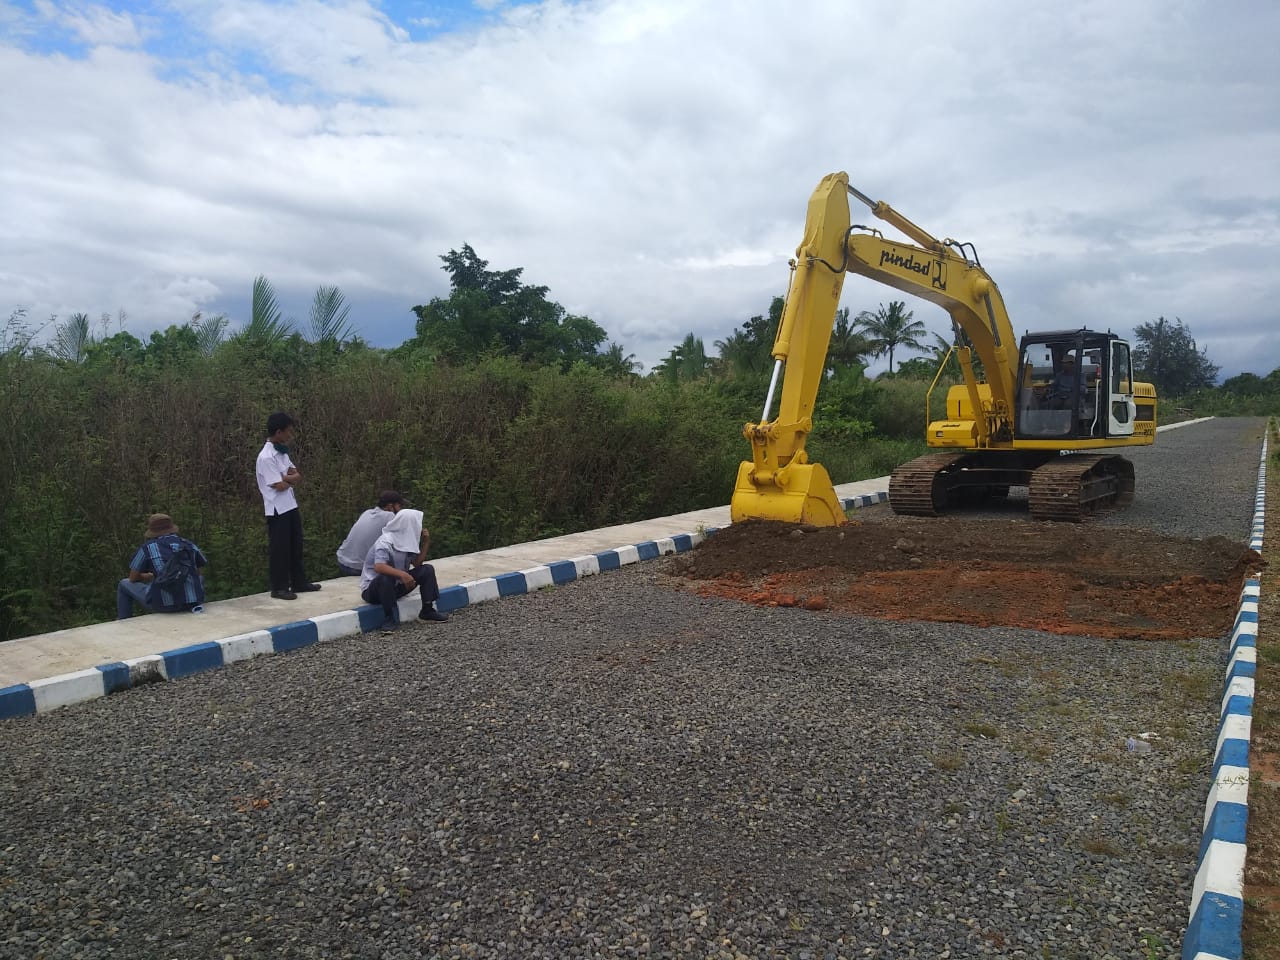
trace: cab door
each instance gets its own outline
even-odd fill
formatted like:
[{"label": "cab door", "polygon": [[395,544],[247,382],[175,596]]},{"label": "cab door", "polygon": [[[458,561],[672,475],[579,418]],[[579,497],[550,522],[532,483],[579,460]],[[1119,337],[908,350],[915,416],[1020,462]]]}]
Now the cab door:
[{"label": "cab door", "polygon": [[1129,345],[1122,340],[1113,340],[1110,344],[1108,386],[1109,395],[1107,427],[1109,436],[1131,436],[1134,432],[1134,422],[1136,418],[1136,405],[1133,392],[1133,378]]}]

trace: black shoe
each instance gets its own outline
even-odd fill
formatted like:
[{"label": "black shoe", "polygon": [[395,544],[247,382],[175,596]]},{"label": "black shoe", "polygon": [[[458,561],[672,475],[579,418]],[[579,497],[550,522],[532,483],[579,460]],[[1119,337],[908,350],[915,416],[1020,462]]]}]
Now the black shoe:
[{"label": "black shoe", "polygon": [[272,591],[270,596],[274,599],[287,600],[297,600],[297,594],[290,590],[279,590],[277,591]]},{"label": "black shoe", "polygon": [[323,588],[321,584],[312,582],[300,585],[295,588],[298,593],[319,591]]},{"label": "black shoe", "polygon": [[420,612],[417,618],[424,621],[439,622],[447,622],[449,619],[448,615],[441,612],[433,608],[429,608]]}]

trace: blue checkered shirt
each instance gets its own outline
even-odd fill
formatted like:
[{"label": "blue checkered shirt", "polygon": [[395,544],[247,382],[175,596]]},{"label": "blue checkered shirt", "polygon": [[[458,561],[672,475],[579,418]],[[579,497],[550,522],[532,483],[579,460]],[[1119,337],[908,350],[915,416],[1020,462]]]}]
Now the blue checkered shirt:
[{"label": "blue checkered shirt", "polygon": [[[190,545],[195,553],[197,567],[207,566],[207,559],[196,545],[175,534],[168,534],[145,541],[138,550],[130,564],[130,569],[138,572],[158,574],[164,567],[168,557],[184,543]],[[182,590],[171,592],[152,582],[147,594],[147,605],[155,610],[180,610],[204,602],[205,596],[202,577],[197,575],[188,578]]]}]

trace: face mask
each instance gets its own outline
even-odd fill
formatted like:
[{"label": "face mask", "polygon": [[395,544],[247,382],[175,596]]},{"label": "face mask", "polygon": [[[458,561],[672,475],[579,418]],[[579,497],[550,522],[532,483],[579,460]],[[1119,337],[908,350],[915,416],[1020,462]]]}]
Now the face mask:
[{"label": "face mask", "polygon": [[285,454],[289,454],[289,448],[286,444],[278,443],[273,443],[274,448],[278,453]]}]

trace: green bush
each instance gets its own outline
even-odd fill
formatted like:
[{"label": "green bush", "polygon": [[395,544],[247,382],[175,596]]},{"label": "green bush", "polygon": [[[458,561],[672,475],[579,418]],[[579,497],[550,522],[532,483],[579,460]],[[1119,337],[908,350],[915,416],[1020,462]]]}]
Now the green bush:
[{"label": "green bush", "polygon": [[[869,412],[871,420],[877,433],[885,437],[902,440],[923,439],[927,428],[926,401],[929,385],[929,381],[906,379],[886,379],[875,383],[876,391]],[[935,391],[935,397],[945,396],[945,388],[940,385]]]}]

